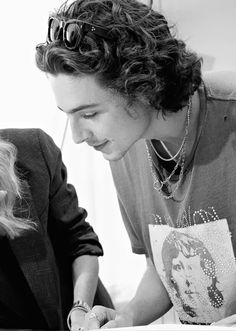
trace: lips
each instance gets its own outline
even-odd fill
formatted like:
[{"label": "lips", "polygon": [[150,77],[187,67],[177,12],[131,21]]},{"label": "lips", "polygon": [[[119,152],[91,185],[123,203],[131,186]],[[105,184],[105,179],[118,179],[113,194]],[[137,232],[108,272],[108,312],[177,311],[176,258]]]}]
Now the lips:
[{"label": "lips", "polygon": [[188,295],[198,294],[198,292],[194,292],[190,290],[184,292]]},{"label": "lips", "polygon": [[92,145],[88,144],[91,146],[96,150],[99,151],[101,151],[105,146],[108,142],[109,141],[105,141],[104,143],[96,145],[94,145],[90,144]]}]

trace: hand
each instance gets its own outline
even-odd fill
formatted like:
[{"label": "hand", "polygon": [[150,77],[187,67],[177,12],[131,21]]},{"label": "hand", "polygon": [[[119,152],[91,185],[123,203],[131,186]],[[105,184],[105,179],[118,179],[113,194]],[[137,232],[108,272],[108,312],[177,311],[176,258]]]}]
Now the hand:
[{"label": "hand", "polygon": [[75,309],[71,314],[71,331],[83,331],[85,328],[85,320],[86,312],[80,309]]},{"label": "hand", "polygon": [[127,313],[121,312],[123,313],[118,313],[118,312],[112,309],[101,306],[94,306],[91,311],[87,313],[85,318],[86,320],[85,326],[85,330],[87,330],[100,329],[98,328],[104,329],[115,328],[127,326],[133,326],[133,322],[131,317],[132,316]]},{"label": "hand", "polygon": [[236,326],[236,314],[234,314],[232,315],[227,317],[211,324],[212,325],[216,326],[220,325],[229,326],[233,327],[231,326]]}]

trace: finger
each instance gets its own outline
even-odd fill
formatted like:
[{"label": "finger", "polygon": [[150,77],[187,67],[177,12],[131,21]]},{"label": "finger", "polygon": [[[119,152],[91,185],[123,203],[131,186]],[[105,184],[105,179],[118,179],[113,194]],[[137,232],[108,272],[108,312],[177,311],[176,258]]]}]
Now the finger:
[{"label": "finger", "polygon": [[85,325],[89,331],[95,328],[99,328],[109,321],[114,320],[116,316],[116,311],[112,309],[107,308],[102,306],[94,306],[91,311],[86,314],[85,319]]},{"label": "finger", "polygon": [[116,328],[118,327],[117,322],[115,320],[111,320],[113,321],[110,321],[105,324],[101,327],[101,329],[105,329]]},{"label": "finger", "polygon": [[71,330],[72,331],[84,331],[84,326],[83,328],[82,324],[74,323],[73,325],[72,323]]},{"label": "finger", "polygon": [[92,311],[87,314],[86,313],[85,321],[85,325],[87,330],[99,329],[100,327],[100,322],[95,312]]},{"label": "finger", "polygon": [[108,308],[101,306],[97,306],[99,305],[92,307],[92,313],[93,311],[96,315],[96,316],[100,323],[100,326],[111,320],[114,320],[116,316],[116,311],[113,309]]},{"label": "finger", "polygon": [[229,316],[216,322],[212,323],[212,325],[217,325],[215,326],[221,325],[230,326],[234,326],[236,323],[236,314]]},{"label": "finger", "polygon": [[75,309],[71,314],[71,331],[82,331],[84,326],[85,318],[85,312],[79,309]]},{"label": "finger", "polygon": [[83,331],[86,330],[82,327],[73,327],[72,326],[71,331]]},{"label": "finger", "polygon": [[235,326],[236,324],[236,317],[235,317],[236,315],[232,315],[232,316],[227,317],[223,319],[213,323],[210,324],[212,325],[216,325],[216,326],[220,325],[231,326]]},{"label": "finger", "polygon": [[71,331],[79,331],[83,330],[84,326],[84,323],[74,323],[71,327]]}]

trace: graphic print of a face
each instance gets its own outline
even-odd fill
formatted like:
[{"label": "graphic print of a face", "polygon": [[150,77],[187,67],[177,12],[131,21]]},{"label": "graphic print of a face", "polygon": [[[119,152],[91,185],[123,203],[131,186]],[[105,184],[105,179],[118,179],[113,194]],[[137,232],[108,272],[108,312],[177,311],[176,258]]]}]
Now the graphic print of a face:
[{"label": "graphic print of a face", "polygon": [[202,311],[204,302],[210,302],[210,305],[218,309],[223,303],[223,296],[217,287],[217,280],[215,263],[209,252],[200,240],[185,234],[175,231],[171,231],[164,241],[162,251],[162,257],[167,284],[174,292],[176,297],[180,302],[184,310],[189,316],[194,317],[198,316],[198,311]]}]

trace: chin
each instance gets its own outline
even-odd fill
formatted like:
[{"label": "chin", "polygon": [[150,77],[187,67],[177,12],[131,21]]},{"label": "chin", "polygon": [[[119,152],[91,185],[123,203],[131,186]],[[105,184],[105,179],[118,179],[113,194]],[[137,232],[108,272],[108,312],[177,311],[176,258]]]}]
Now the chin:
[{"label": "chin", "polygon": [[127,152],[123,152],[119,151],[119,152],[110,153],[110,154],[103,153],[103,156],[105,160],[110,161],[118,161],[122,159],[126,153]]}]

